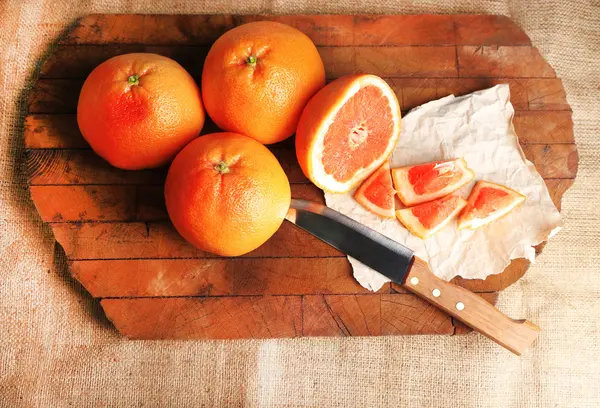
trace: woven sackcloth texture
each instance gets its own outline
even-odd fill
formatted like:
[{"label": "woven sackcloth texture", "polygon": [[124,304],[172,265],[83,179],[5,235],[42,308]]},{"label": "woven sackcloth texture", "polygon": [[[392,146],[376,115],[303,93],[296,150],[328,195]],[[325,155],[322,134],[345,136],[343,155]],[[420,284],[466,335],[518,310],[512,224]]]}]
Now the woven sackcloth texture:
[{"label": "woven sackcloth texture", "polygon": [[[302,0],[195,1],[127,0],[39,1],[1,0],[0,13],[0,407],[128,407],[132,406],[215,407],[378,407],[600,407],[600,102],[600,3],[594,0],[534,1],[469,0],[423,1],[369,0],[363,2]],[[498,307],[510,315],[528,317],[544,330],[536,345],[522,357],[516,357],[481,336],[475,334],[459,337],[432,336],[234,341],[128,341],[118,335],[91,297],[70,277],[61,251],[56,251],[51,230],[41,222],[30,198],[23,169],[23,126],[27,94],[35,80],[40,60],[51,51],[56,38],[81,15],[99,13],[275,13],[487,13],[508,15],[522,27],[562,79],[572,108],[580,160],[578,179],[563,200],[564,230],[546,246],[543,254],[522,280],[501,294]]]}]

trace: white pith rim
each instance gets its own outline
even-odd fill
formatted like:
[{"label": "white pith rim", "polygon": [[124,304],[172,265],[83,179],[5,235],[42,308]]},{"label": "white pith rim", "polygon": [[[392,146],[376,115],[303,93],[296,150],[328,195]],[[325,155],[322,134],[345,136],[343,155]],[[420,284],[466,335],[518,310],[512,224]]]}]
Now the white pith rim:
[{"label": "white pith rim", "polygon": [[[386,82],[377,76],[371,75],[365,75],[356,79],[346,91],[341,99],[331,110],[326,118],[321,124],[316,132],[317,136],[311,148],[310,155],[312,172],[323,188],[331,192],[346,192],[360,181],[364,179],[382,164],[388,158],[396,144],[400,133],[401,123],[401,117],[399,105],[395,94]],[[375,86],[381,90],[384,96],[388,99],[394,125],[393,133],[390,142],[381,158],[368,166],[360,169],[355,173],[351,179],[345,182],[339,182],[331,175],[326,172],[323,165],[322,160],[324,141],[324,136],[331,125],[342,106],[354,95],[361,89],[371,85]],[[318,155],[313,153],[318,151]]]}]

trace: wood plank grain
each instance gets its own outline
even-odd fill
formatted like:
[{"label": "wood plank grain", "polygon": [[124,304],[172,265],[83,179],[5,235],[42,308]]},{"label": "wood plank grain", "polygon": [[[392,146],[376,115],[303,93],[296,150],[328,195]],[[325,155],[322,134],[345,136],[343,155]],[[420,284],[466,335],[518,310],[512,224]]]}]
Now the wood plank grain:
[{"label": "wood plank grain", "polygon": [[510,18],[500,15],[455,15],[454,19],[456,27],[456,45],[473,45],[477,46],[482,45],[531,45],[530,39]]},{"label": "wood plank grain", "polygon": [[[153,222],[149,223],[133,222],[113,222],[109,223],[56,223],[52,225],[55,237],[64,249],[67,256],[70,260],[95,259],[133,259],[146,258],[150,259],[207,258],[212,258],[217,256],[193,247],[180,236],[170,222]],[[276,233],[265,244],[243,257],[343,257],[342,253],[288,222],[284,222]]]},{"label": "wood plank grain", "polygon": [[293,337],[301,336],[302,330],[302,305],[300,296],[259,296],[253,297],[238,296],[234,297],[206,298],[144,298],[122,299],[103,299],[101,304],[108,318],[122,334],[131,339],[206,339],[270,338]]},{"label": "wood plank grain", "polygon": [[235,16],[235,20],[237,24],[242,24],[255,21],[274,21],[289,25],[301,31],[305,34],[318,46],[350,46],[354,44],[355,29],[354,28],[354,16],[350,15],[300,15],[284,16],[262,15],[251,15],[247,16]]},{"label": "wood plank grain", "polygon": [[356,72],[355,61],[355,52],[354,48],[346,47],[319,47],[318,50],[324,65],[326,77],[329,81],[336,78],[346,75],[353,74]]},{"label": "wood plank grain", "polygon": [[303,336],[381,336],[381,295],[373,294],[355,296],[333,295],[329,296],[315,295],[303,296]]},{"label": "wood plank grain", "polygon": [[548,78],[544,79],[528,79],[526,82],[529,106],[529,110],[571,110],[571,109],[566,99],[565,91],[563,87],[562,82],[559,78]]},{"label": "wood plank grain", "polygon": [[438,99],[452,94],[456,96],[462,96],[480,90],[489,88],[499,84],[508,84],[511,92],[511,102],[516,110],[528,110],[528,98],[525,84],[525,80],[509,78],[391,78],[389,79],[385,78],[397,95],[403,111],[411,109],[430,101]]},{"label": "wood plank grain", "polygon": [[83,84],[83,80],[60,79],[39,79],[29,94],[28,105],[28,113],[76,113],[77,105],[80,91]]},{"label": "wood plank grain", "polygon": [[[345,257],[334,257],[332,258],[276,258],[176,259],[96,260],[70,261],[72,274],[90,293],[93,297],[101,298],[112,297],[165,297],[247,295],[293,295],[316,294],[346,294],[369,293],[352,276],[352,268]],[[380,293],[388,293],[390,289],[389,284],[380,289]]]},{"label": "wood plank grain", "polygon": [[556,77],[554,69],[548,64],[535,47],[515,46],[457,46],[458,73],[460,77],[547,77],[552,78]]},{"label": "wood plank grain", "polygon": [[57,223],[51,225],[57,242],[62,246],[69,260],[94,259],[128,259],[151,258],[157,259],[164,258],[208,258],[217,256],[193,247],[180,236],[171,224],[167,222],[159,223],[123,222],[113,223]]},{"label": "wood plank grain", "polygon": [[40,69],[40,78],[69,79],[84,79],[101,63],[115,56],[130,53],[134,53],[145,52],[146,46],[141,44],[116,44],[111,46],[97,45],[79,45],[67,46],[61,45],[57,46],[53,53],[44,61]]},{"label": "wood plank grain", "polygon": [[142,43],[150,45],[210,45],[220,37],[224,33],[239,24],[236,16],[228,15],[145,15],[143,23],[143,36]]},{"label": "wood plank grain", "polygon": [[419,334],[433,334],[452,335],[454,331],[451,318],[442,311],[416,296],[409,294],[391,294],[387,295],[381,295],[381,325],[382,335]]},{"label": "wood plank grain", "polygon": [[154,53],[174,59],[184,68],[199,82],[204,61],[210,46],[197,46],[193,47],[183,46],[153,46],[137,44],[127,45],[116,44],[111,46],[97,45],[73,46],[59,46],[44,62],[40,71],[40,78],[49,79],[84,79],[101,63],[115,56],[130,53]]},{"label": "wood plank grain", "polygon": [[434,46],[430,47],[355,47],[351,49],[355,54],[355,73],[368,73],[388,78],[411,77],[454,77],[458,76],[455,51],[455,47]]},{"label": "wood plank grain", "polygon": [[89,145],[82,136],[77,124],[77,119],[75,114],[45,114],[35,115],[26,116],[24,127],[25,143],[25,148],[31,149],[32,148],[40,149],[49,148],[89,148]]},{"label": "wood plank grain", "polygon": [[454,19],[452,15],[422,15],[355,15],[354,36],[354,45],[384,45],[388,46],[401,45],[455,45]]},{"label": "wood plank grain", "polygon": [[545,145],[539,144],[534,145],[527,145],[523,146],[523,150],[527,158],[535,164],[537,170],[543,178],[573,178],[576,176],[578,167],[578,152],[575,144],[549,144]]},{"label": "wood plank grain", "polygon": [[31,186],[30,191],[37,210],[43,221],[49,222],[78,221],[110,221],[119,220],[123,221],[134,220],[136,215],[136,188],[127,186]]},{"label": "wood plank grain", "polygon": [[[92,150],[40,150],[36,149],[26,151],[27,169],[29,177],[29,184],[34,185],[105,184],[128,185],[136,184],[157,185],[163,185],[168,170],[167,166],[154,169],[135,171],[126,171],[115,168],[95,154]],[[289,179],[290,183],[306,183],[307,180],[297,162],[294,150],[287,147],[271,147],[271,150],[280,162]]]},{"label": "wood plank grain", "polygon": [[397,15],[387,16],[365,15],[303,15],[283,16],[261,15],[236,16],[226,15],[118,15],[89,15],[80,20],[66,37],[61,40],[59,44],[136,44],[140,43],[158,45],[207,45],[213,42],[226,31],[238,25],[254,21],[275,21],[290,25],[305,33],[317,45],[332,45],[339,46],[384,44],[389,45],[452,45],[455,41],[453,16],[435,15]]},{"label": "wood plank grain", "polygon": [[[69,34],[61,40],[59,44],[134,44],[139,43],[157,45],[210,45],[226,31],[238,25],[254,21],[268,20],[276,21],[293,26],[306,34],[317,45],[352,45],[353,41],[352,30],[354,18],[348,15],[314,15],[272,16],[250,15],[246,16],[216,15],[136,15],[135,20],[126,15],[116,15],[93,15],[87,16],[80,20]],[[122,29],[128,28],[126,35],[113,29],[112,25]],[[134,22],[137,27],[126,27]]]},{"label": "wood plank grain", "polygon": [[545,144],[574,143],[572,113],[569,111],[523,111],[516,112],[513,121],[516,132],[520,139],[527,140],[528,143],[535,144]]},{"label": "wood plank grain", "polygon": [[546,179],[545,182],[553,202],[559,211],[561,210],[562,199],[567,190],[570,189],[574,182],[574,179]]},{"label": "wood plank grain", "polygon": [[138,43],[160,45],[207,45],[213,42],[226,31],[238,25],[253,21],[276,21],[293,26],[306,34],[317,45],[334,45],[338,46],[359,45],[452,45],[456,43],[463,45],[531,45],[527,35],[511,20],[505,16],[475,15],[356,15],[303,15],[283,16],[261,15],[235,16],[227,15],[90,15],[81,19],[59,44],[134,44]]},{"label": "wood plank grain", "polygon": [[124,185],[141,184],[164,184],[167,168],[163,167],[157,169],[134,171],[127,171],[118,169],[112,166],[97,155],[91,150],[26,150],[26,167],[30,185],[59,185],[82,184],[97,184],[101,185],[108,184]]},{"label": "wood plank grain", "polygon": [[80,19],[59,42],[61,44],[101,44],[120,43],[124,44],[135,43],[143,43],[144,35],[144,22],[145,16],[140,14],[90,14]]}]

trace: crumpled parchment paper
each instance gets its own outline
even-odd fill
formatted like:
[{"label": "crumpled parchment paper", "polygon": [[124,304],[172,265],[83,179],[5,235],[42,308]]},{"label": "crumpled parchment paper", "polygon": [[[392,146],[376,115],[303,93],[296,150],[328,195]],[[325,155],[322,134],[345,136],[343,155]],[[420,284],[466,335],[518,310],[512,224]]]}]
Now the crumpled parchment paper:
[{"label": "crumpled parchment paper", "polygon": [[[456,276],[474,279],[483,279],[490,275],[501,273],[513,258],[526,258],[534,263],[535,257],[534,246],[556,234],[562,227],[561,216],[554,205],[544,182],[532,163],[525,158],[512,124],[514,110],[510,102],[510,86],[503,84],[460,97],[448,96],[412,109],[402,120],[402,133],[390,160],[391,168],[463,157],[475,174],[475,180],[456,192],[467,199],[475,181],[483,179],[505,185],[525,195],[526,201],[506,216],[476,231],[457,231],[455,220],[428,240],[422,240],[412,235],[396,220],[387,220],[370,213],[353,199],[353,191],[346,194],[325,194],[327,205],[376,230],[412,249],[416,255],[428,262],[433,273],[442,279],[449,280]],[[349,256],[356,280],[365,288],[375,291],[390,280]]]}]

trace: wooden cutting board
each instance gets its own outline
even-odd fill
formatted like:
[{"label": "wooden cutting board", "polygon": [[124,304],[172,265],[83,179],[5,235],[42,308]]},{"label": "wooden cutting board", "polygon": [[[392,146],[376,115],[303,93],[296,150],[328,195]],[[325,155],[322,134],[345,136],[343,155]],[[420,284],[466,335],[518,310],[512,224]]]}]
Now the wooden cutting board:
[{"label": "wooden cutting board", "polygon": [[[354,280],[346,256],[286,222],[264,246],[240,258],[220,258],[191,247],[174,231],[165,211],[162,188],[167,168],[132,172],[117,170],[95,155],[83,139],[76,124],[76,106],[81,84],[94,67],[112,56],[132,52],[152,52],[171,57],[183,65],[199,83],[203,61],[212,42],[232,26],[265,18],[289,24],[306,33],[317,45],[330,80],[350,73],[370,73],[384,77],[396,92],[403,111],[452,93],[458,95],[508,82],[515,111],[514,123],[524,151],[544,178],[557,207],[576,176],[578,157],[573,135],[571,113],[560,79],[523,32],[507,17],[478,15],[312,16],[89,15],[73,25],[41,67],[40,76],[30,95],[25,130],[28,175],[32,198],[42,219],[50,224],[69,261],[72,274],[100,302],[106,314],[122,334],[132,338],[156,339],[219,338],[264,338],[310,336],[351,336],[465,333],[467,329],[442,312],[395,285],[386,285],[377,293],[369,293]],[[323,193],[307,181],[297,164],[291,141],[270,147],[281,162],[291,182],[293,196],[323,202]],[[517,281],[529,267],[525,260],[515,260],[502,274],[484,280],[454,280],[494,303],[498,292]],[[216,131],[210,122],[202,133]]]}]

